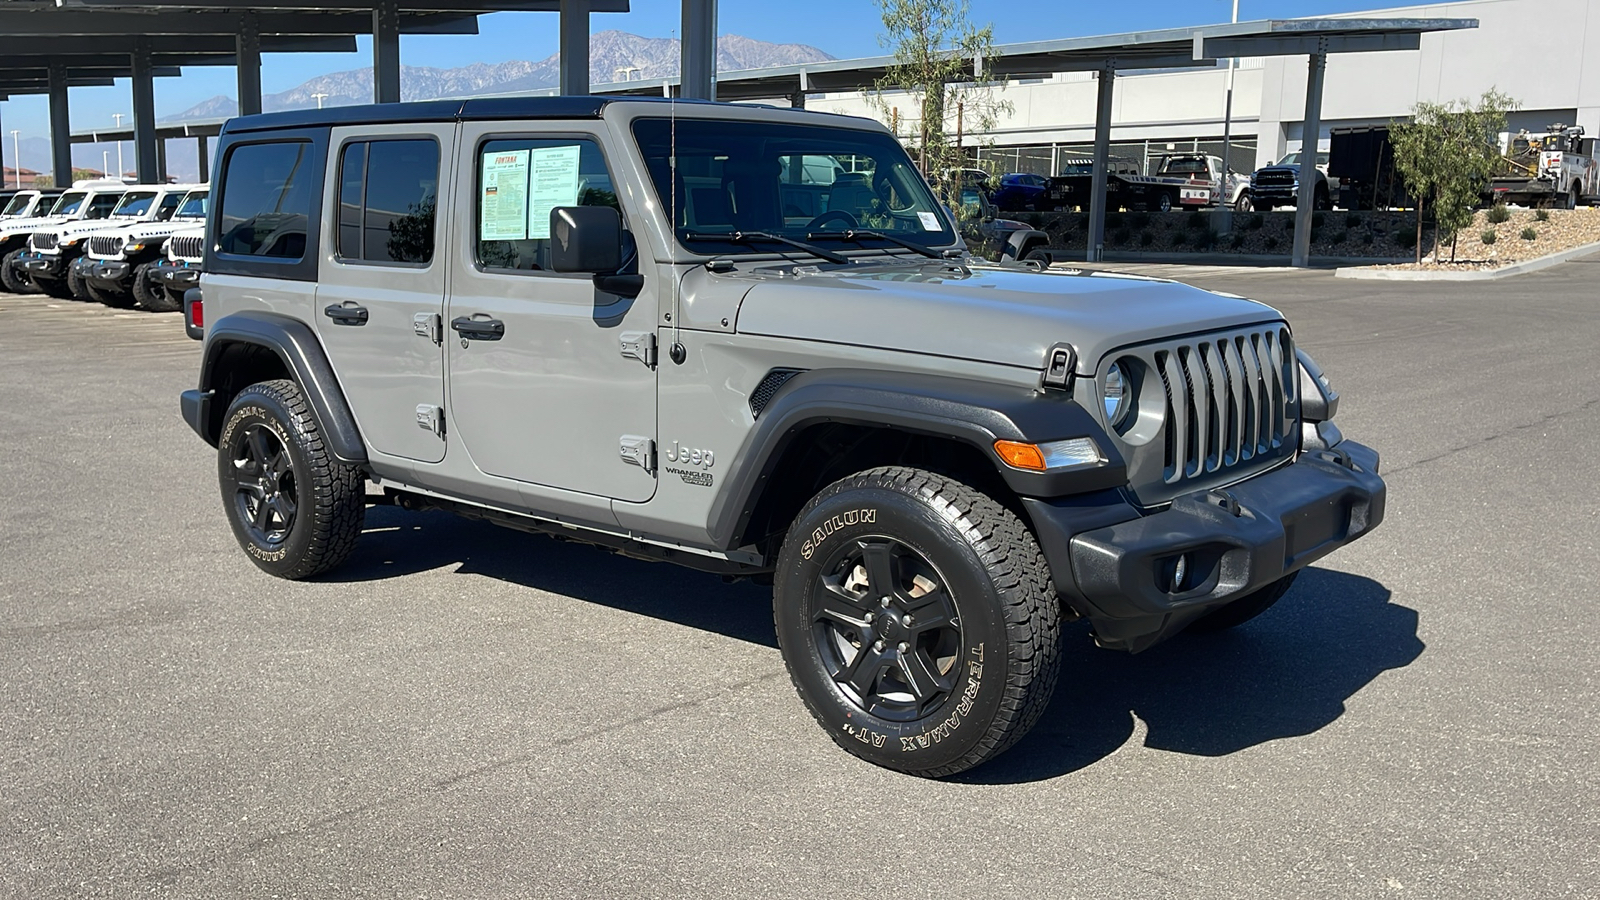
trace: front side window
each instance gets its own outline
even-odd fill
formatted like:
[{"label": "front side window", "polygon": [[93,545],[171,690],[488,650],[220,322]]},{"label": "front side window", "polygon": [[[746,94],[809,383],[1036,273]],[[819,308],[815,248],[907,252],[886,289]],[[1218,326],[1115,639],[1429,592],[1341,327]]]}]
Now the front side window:
[{"label": "front side window", "polygon": [[605,206],[620,209],[611,177],[597,142],[583,138],[527,138],[495,139],[480,145],[477,158],[476,233],[476,258],[487,269],[542,270],[550,268],[550,210],[561,206]]},{"label": "front side window", "polygon": [[349,143],[341,150],[337,250],[340,259],[415,264],[429,264],[433,256],[439,165],[439,147],[432,139],[404,139]]},{"label": "front side window", "polygon": [[[932,194],[899,143],[890,134],[841,128],[707,119],[661,119],[639,119],[632,127],[661,205],[672,214],[678,239],[694,252],[724,254],[774,251],[774,243],[719,241],[738,232],[763,232],[803,241],[815,233],[870,230],[930,246],[948,245],[955,240]],[[890,242],[863,236],[861,246],[891,246]]]},{"label": "front side window", "polygon": [[156,192],[131,192],[124,195],[113,211],[113,215],[124,217],[138,217],[146,215],[150,210],[156,196]]},{"label": "front side window", "polygon": [[172,191],[163,196],[157,216],[159,221],[166,221],[171,219],[185,197]]},{"label": "front side window", "polygon": [[85,192],[69,192],[60,196],[50,211],[50,215],[72,215],[76,213],[87,196]]},{"label": "front side window", "polygon": [[312,144],[302,141],[239,145],[230,152],[223,181],[219,228],[218,248],[222,253],[285,259],[304,258],[307,236],[307,225],[312,201],[310,179]]},{"label": "front side window", "polygon": [[106,218],[113,214],[113,210],[118,206],[123,195],[119,193],[110,194],[100,193],[88,201],[88,209],[82,218],[89,219],[99,219]]}]

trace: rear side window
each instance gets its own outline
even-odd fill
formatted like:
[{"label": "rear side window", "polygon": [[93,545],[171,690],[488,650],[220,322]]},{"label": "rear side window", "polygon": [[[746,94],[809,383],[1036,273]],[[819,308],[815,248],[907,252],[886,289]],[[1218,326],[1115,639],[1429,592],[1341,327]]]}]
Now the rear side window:
[{"label": "rear side window", "polygon": [[481,145],[477,156],[478,178],[476,204],[476,260],[487,269],[543,270],[550,265],[550,209],[563,206],[605,206],[619,208],[615,190],[599,146],[594,141],[580,138],[552,139],[516,138],[490,141]]},{"label": "rear side window", "polygon": [[347,143],[340,154],[337,250],[340,259],[426,265],[433,258],[439,165],[439,147],[432,139],[405,139]]},{"label": "rear side window", "polygon": [[224,178],[219,224],[218,248],[222,253],[285,259],[304,258],[313,185],[312,146],[308,141],[239,145],[230,153]]}]

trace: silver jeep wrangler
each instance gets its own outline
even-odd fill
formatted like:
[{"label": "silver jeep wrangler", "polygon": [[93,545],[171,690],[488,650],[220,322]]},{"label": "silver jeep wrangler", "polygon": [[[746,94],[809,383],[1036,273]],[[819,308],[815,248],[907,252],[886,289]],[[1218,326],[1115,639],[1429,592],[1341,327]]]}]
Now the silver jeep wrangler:
[{"label": "silver jeep wrangler", "polygon": [[1373,529],[1385,510],[1376,452],[1343,438],[1332,422],[1338,398],[1271,307],[1147,278],[992,265],[967,256],[952,220],[892,135],[873,121],[787,110],[696,102],[564,97],[431,102],[271,114],[231,120],[221,136],[200,287],[185,298],[190,333],[205,340],[198,388],[182,395],[183,417],[216,450],[224,511],[243,550],[261,569],[283,578],[313,578],[345,560],[361,532],[369,481],[406,509],[440,509],[773,586],[777,638],[800,697],[835,741],[861,758],[920,776],[950,776],[1004,752],[1036,722],[1055,688],[1061,622],[1087,617],[1101,646],[1137,652],[1181,631],[1235,626],[1272,605],[1304,566]]}]

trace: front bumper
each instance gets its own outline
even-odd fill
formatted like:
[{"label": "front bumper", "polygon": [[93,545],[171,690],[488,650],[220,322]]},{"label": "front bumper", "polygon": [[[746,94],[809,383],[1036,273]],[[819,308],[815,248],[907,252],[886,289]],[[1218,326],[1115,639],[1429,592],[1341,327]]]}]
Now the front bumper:
[{"label": "front bumper", "polygon": [[80,275],[90,281],[110,285],[123,285],[129,278],[134,267],[128,261],[85,258],[74,263],[75,267],[82,263]]},{"label": "front bumper", "polygon": [[1269,202],[1275,205],[1296,205],[1298,196],[1298,186],[1259,188],[1252,186],[1249,193],[1254,202]]},{"label": "front bumper", "polygon": [[60,255],[47,255],[30,250],[24,252],[17,257],[16,264],[21,270],[31,276],[57,279],[64,276],[67,264]]},{"label": "front bumper", "polygon": [[[1230,486],[1178,497],[1166,510],[1143,515],[1124,501],[1096,506],[1026,499],[1059,591],[1092,620],[1099,643],[1136,652],[1175,634],[1199,616],[1266,586],[1372,531],[1383,519],[1386,495],[1376,450],[1346,440],[1333,448],[1302,454],[1297,461]],[[1174,582],[1178,559],[1184,559],[1185,577]]]},{"label": "front bumper", "polygon": [[152,281],[178,293],[199,284],[200,269],[173,262],[169,259],[163,259],[154,264],[147,270]]}]

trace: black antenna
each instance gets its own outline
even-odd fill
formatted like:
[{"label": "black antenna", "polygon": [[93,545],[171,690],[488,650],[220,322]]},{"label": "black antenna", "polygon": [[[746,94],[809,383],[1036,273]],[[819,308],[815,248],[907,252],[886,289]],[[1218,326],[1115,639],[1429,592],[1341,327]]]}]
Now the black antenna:
[{"label": "black antenna", "polygon": [[[669,186],[670,194],[672,241],[676,242],[678,185],[678,162],[676,152],[676,123],[675,108],[676,92],[669,81],[666,86],[669,100]],[[673,341],[669,350],[669,356],[675,364],[681,365],[686,359],[686,349],[681,340],[681,279],[675,272],[672,278],[673,295],[671,320],[673,328]],[[682,73],[680,68],[680,87],[682,79]]]}]

